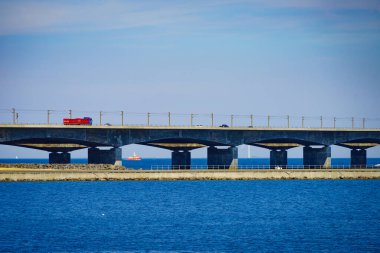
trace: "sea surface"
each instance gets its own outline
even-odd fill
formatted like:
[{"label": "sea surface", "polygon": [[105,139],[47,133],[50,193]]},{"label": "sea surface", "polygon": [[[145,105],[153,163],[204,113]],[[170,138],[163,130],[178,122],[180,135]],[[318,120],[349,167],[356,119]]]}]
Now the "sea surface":
[{"label": "sea surface", "polygon": [[380,180],[374,180],[265,180],[254,181],[131,181],[97,182],[0,182],[0,252],[380,252]]},{"label": "sea surface", "polygon": [[[158,168],[161,166],[168,169],[171,164],[171,158],[145,158],[139,161],[122,160],[122,165],[128,168],[137,169],[151,169]],[[239,166],[269,166],[269,158],[239,158]],[[48,159],[17,159],[14,158],[10,159],[0,159],[0,163],[39,163],[44,164],[48,163]],[[350,165],[350,158],[332,158],[332,162],[331,162],[333,166],[337,165],[348,166]],[[191,161],[192,167],[193,165],[206,166],[207,164],[207,158],[192,158]],[[301,158],[288,158],[288,165],[303,165],[303,159]],[[373,165],[380,164],[380,158],[367,158],[367,165]],[[83,164],[88,163],[87,159],[75,159],[71,159],[71,163]]]}]

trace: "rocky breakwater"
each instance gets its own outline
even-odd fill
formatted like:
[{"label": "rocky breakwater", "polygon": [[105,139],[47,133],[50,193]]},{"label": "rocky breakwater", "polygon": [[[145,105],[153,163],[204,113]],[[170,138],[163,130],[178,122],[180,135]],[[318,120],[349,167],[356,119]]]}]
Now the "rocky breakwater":
[{"label": "rocky breakwater", "polygon": [[127,169],[123,166],[119,166],[108,164],[0,164],[0,171],[2,169],[1,168],[6,169],[11,169],[20,170],[25,169],[32,170],[30,169],[41,170],[63,170],[67,171],[72,170],[78,170],[82,171],[91,170],[97,170],[95,171],[102,170],[120,170],[122,171]]},{"label": "rocky breakwater", "polygon": [[380,169],[302,169],[293,170],[289,169],[279,170],[185,170],[169,170],[165,171],[143,170],[138,170],[128,169],[122,166],[118,166],[107,164],[0,164],[0,182],[33,181],[58,181],[119,180],[260,180],[267,179],[272,180],[295,179],[380,179]]}]

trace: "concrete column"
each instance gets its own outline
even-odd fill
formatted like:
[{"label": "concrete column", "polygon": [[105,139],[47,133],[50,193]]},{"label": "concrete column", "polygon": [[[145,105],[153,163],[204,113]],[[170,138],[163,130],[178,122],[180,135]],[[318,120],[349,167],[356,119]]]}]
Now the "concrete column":
[{"label": "concrete column", "polygon": [[354,167],[366,167],[367,161],[367,156],[366,151],[365,149],[361,149],[357,150],[356,149],[352,149],[351,152],[351,166]]},{"label": "concrete column", "polygon": [[331,165],[331,147],[329,146],[324,147],[320,148],[316,148],[308,147],[308,146],[303,148],[303,163],[306,168],[310,167],[313,168],[318,168],[322,167],[325,168],[329,168]]},{"label": "concrete column", "polygon": [[214,168],[217,169],[236,169],[238,165],[238,148],[236,147],[232,147],[225,149],[220,149],[210,146],[207,150],[207,163],[210,169]]},{"label": "concrete column", "polygon": [[190,169],[191,163],[191,152],[186,150],[185,151],[181,151],[177,150],[172,152],[172,168],[175,169]]},{"label": "concrete column", "polygon": [[49,153],[49,164],[69,164],[71,160],[71,155],[70,153],[62,152],[64,153],[51,152],[53,153]]},{"label": "concrete column", "polygon": [[285,166],[286,168],[287,164],[287,151],[285,150],[271,150],[270,153],[270,165],[271,167],[280,166],[280,167]]},{"label": "concrete column", "polygon": [[112,148],[108,150],[101,150],[98,148],[89,148],[88,151],[88,163],[91,164],[108,164],[121,165],[122,163],[122,149],[120,148]]}]

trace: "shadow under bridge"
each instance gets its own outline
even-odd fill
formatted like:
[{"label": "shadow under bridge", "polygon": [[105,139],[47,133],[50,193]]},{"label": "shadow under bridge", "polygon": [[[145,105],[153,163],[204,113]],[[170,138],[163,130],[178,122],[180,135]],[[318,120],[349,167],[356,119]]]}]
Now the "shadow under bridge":
[{"label": "shadow under bridge", "polygon": [[237,147],[232,146],[225,143],[201,139],[181,138],[169,138],[165,139],[159,139],[138,143],[137,144],[145,145],[155,147],[166,149],[172,151],[171,156],[171,169],[191,169],[191,150],[207,147],[207,162],[208,168],[226,168],[237,167],[237,162],[238,156]]}]

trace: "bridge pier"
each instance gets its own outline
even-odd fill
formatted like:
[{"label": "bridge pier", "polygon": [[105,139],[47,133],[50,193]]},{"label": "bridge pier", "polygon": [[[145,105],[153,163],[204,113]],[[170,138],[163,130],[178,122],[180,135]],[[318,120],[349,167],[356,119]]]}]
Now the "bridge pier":
[{"label": "bridge pier", "polygon": [[112,148],[108,150],[102,150],[98,148],[88,148],[88,163],[91,164],[108,164],[121,165],[122,163],[122,149],[120,148]]},{"label": "bridge pier", "polygon": [[321,148],[314,148],[307,146],[303,148],[303,162],[304,166],[312,168],[319,168],[321,167],[326,168],[330,168],[331,164],[331,148],[330,146],[326,146]]},{"label": "bridge pier", "polygon": [[51,152],[53,153],[49,153],[49,164],[69,164],[71,160],[71,154],[66,152],[59,153],[57,152]]},{"label": "bridge pier", "polygon": [[351,166],[354,167],[366,167],[367,161],[367,153],[365,149],[352,149],[351,152]]},{"label": "bridge pier", "polygon": [[222,169],[237,169],[238,163],[238,148],[236,147],[230,147],[226,149],[219,149],[215,147],[212,146],[207,149],[207,164],[209,168]]},{"label": "bridge pier", "polygon": [[271,150],[270,153],[270,167],[281,166],[279,167],[283,166],[286,167],[287,165],[287,150],[283,149],[279,149],[281,150]]},{"label": "bridge pier", "polygon": [[191,152],[187,150],[179,151],[181,150],[176,150],[172,152],[172,169],[190,169],[191,163]]}]

